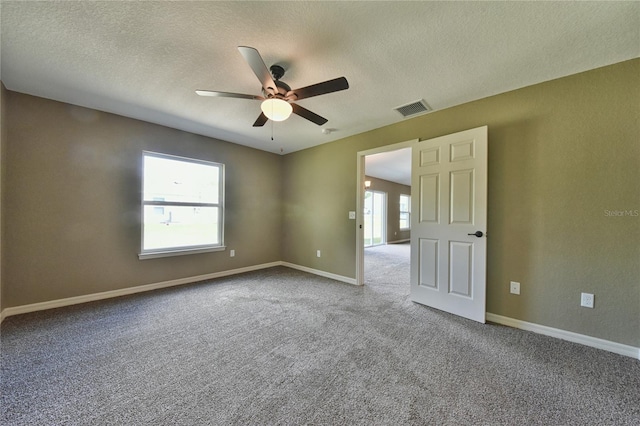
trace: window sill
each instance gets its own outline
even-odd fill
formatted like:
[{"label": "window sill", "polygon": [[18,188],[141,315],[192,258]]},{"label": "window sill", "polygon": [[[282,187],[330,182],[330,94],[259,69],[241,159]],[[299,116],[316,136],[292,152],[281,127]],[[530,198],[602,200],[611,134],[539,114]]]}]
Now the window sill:
[{"label": "window sill", "polygon": [[197,248],[179,249],[163,250],[146,252],[140,253],[138,255],[139,260],[153,259],[156,258],[169,257],[185,255],[204,253],[222,251],[226,251],[226,246],[216,246],[214,247],[205,247]]}]

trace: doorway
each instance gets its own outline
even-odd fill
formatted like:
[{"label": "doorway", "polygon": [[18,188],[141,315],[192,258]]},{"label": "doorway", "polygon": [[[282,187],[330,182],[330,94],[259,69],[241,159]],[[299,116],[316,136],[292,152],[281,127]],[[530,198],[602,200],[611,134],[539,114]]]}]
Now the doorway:
[{"label": "doorway", "polygon": [[[376,255],[382,255],[389,259],[387,249],[405,252],[409,251],[408,242],[409,232],[400,220],[400,195],[407,195],[410,191],[411,159],[410,155],[411,149],[418,139],[359,152],[357,166],[358,170],[357,231],[356,274],[356,284],[365,285],[365,246],[368,252],[376,251]],[[374,216],[368,211],[373,204],[375,213],[375,201],[383,201],[385,215],[381,216],[382,224],[374,231],[371,223]],[[367,269],[370,277],[381,272],[375,268],[373,273],[370,265],[376,267],[382,263],[371,259],[367,263]],[[394,190],[393,185],[404,186],[403,190]],[[399,162],[397,156],[404,156],[405,160]],[[365,181],[372,186],[365,189]],[[381,193],[385,197],[376,196],[375,192]],[[400,247],[396,243],[404,243],[404,248]],[[409,291],[409,282],[407,278],[407,291]],[[382,233],[379,237],[374,232]],[[409,257],[405,262],[409,264]]]},{"label": "doorway", "polygon": [[363,210],[365,190],[364,186],[367,156],[407,148],[411,150],[411,184],[416,192],[411,198],[410,221],[411,227],[410,248],[410,300],[450,313],[484,323],[486,315],[486,259],[488,126],[484,126],[422,141],[415,140],[357,153],[358,189],[357,208],[359,212],[356,236],[356,284],[365,285],[364,256]]}]

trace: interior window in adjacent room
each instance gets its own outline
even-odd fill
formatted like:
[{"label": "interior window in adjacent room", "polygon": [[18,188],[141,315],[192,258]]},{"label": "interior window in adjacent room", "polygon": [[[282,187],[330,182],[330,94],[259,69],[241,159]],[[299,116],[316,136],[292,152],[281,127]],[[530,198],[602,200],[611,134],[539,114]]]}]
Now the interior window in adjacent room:
[{"label": "interior window in adjacent room", "polygon": [[143,155],[142,168],[142,237],[140,259],[223,250],[224,186],[224,164],[144,151]]},{"label": "interior window in adjacent room", "polygon": [[410,230],[410,211],[411,199],[410,195],[401,194],[399,204],[399,219],[400,217],[399,224],[400,230]]}]

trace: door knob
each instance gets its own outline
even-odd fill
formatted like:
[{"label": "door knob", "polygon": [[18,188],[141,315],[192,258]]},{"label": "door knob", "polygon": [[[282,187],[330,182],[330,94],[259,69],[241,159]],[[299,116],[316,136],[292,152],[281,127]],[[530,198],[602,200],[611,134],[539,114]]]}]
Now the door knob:
[{"label": "door knob", "polygon": [[483,236],[484,235],[482,231],[476,231],[475,233],[471,233],[467,235],[473,235],[479,238]]}]

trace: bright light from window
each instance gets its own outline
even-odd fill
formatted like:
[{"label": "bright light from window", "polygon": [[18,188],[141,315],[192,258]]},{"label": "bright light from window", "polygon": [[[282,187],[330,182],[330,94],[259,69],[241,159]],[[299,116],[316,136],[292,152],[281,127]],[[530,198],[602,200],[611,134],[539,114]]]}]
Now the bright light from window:
[{"label": "bright light from window", "polygon": [[153,153],[143,152],[143,211],[142,250],[140,258],[208,251],[223,248],[223,207],[222,203],[224,166],[220,164]]},{"label": "bright light from window", "polygon": [[410,215],[411,209],[410,211],[411,197],[408,195],[400,195],[399,206],[399,216],[400,220],[399,222],[399,226],[401,230],[406,230],[410,229]]}]

